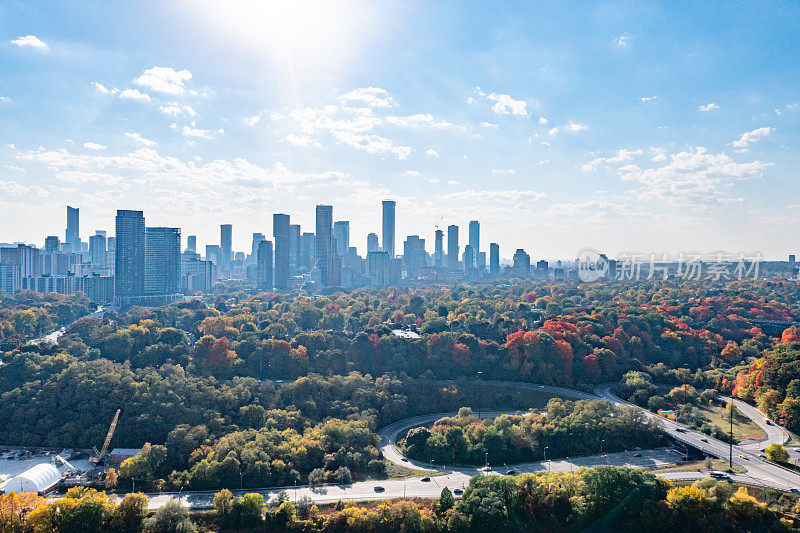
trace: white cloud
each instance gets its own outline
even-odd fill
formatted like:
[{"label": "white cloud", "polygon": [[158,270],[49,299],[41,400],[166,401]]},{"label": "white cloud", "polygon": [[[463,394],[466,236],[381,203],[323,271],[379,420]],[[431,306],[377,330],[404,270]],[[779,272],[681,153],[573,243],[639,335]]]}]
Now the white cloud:
[{"label": "white cloud", "polygon": [[450,179],[452,180],[448,180],[447,184],[450,185],[455,185],[459,184],[459,182],[458,180]]},{"label": "white cloud", "polygon": [[498,127],[497,124],[492,123],[483,121],[485,122],[483,122],[480,123],[482,127],[492,128],[496,128]]},{"label": "white cloud", "polygon": [[260,114],[259,114],[243,118],[242,120],[242,124],[248,127],[254,127],[260,122],[261,118],[262,118]]},{"label": "white cloud", "polygon": [[23,173],[27,172],[28,171],[24,168],[16,166],[10,165],[5,165],[5,168]]},{"label": "white cloud", "polygon": [[93,87],[99,92],[103,94],[111,95],[116,94],[120,92],[120,90],[116,88],[112,88],[110,89],[106,87],[102,84],[98,82],[92,82],[91,85]]},{"label": "white cloud", "polygon": [[151,100],[150,96],[146,93],[141,92],[137,89],[133,89],[129,88],[124,90],[119,94],[119,98],[125,99],[129,99],[142,102],[150,102]]},{"label": "white cloud", "polygon": [[710,104],[704,105],[699,106],[699,110],[702,112],[707,112],[715,110],[720,109],[720,106],[712,102]]},{"label": "white cloud", "polygon": [[160,110],[164,113],[171,116],[179,116],[184,114],[191,117],[199,116],[190,105],[181,105],[175,102],[174,102],[164,106],[160,106]]},{"label": "white cloud", "polygon": [[416,177],[416,176],[420,176],[422,174],[418,171],[414,170],[409,170],[405,171],[405,173],[406,175]]},{"label": "white cloud", "polygon": [[619,47],[626,47],[629,45],[630,41],[630,37],[628,34],[624,34],[617,37],[614,41],[614,43]]},{"label": "white cloud", "polygon": [[11,43],[16,45],[20,47],[25,47],[27,46],[43,50],[48,50],[49,46],[34,35],[28,35],[26,36],[22,36],[15,40],[12,40]]},{"label": "white cloud", "polygon": [[538,123],[541,125],[545,125],[549,123],[549,120],[542,116],[540,116],[538,120]]},{"label": "white cloud", "polygon": [[540,160],[539,162],[538,160],[538,165],[544,165],[549,163],[551,161],[549,160]]},{"label": "white cloud", "polygon": [[656,199],[673,204],[700,204],[719,203],[728,198],[725,193],[738,181],[761,178],[765,169],[771,164],[756,160],[748,163],[737,163],[724,153],[712,154],[702,147],[697,147],[692,150],[670,155],[668,163],[662,166],[646,169],[630,164],[617,169],[622,181],[633,181],[642,185],[637,191],[639,199]]},{"label": "white cloud", "polygon": [[521,116],[528,116],[527,103],[522,100],[514,100],[509,94],[501,94],[491,93],[486,97],[491,101],[497,102],[492,106],[492,110],[499,115],[505,115],[509,114]]},{"label": "white cloud", "polygon": [[[223,134],[225,130],[220,129],[215,132],[205,129],[196,128],[194,123],[190,126],[184,125],[181,130],[182,135],[186,137],[194,138],[211,139],[216,134]],[[170,125],[173,129],[177,129],[177,125],[175,124]]]},{"label": "white cloud", "polygon": [[432,148],[429,149],[425,151],[425,155],[426,154],[433,157],[438,158],[440,157],[439,153],[435,150]]},{"label": "white cloud", "polygon": [[774,130],[770,127],[763,127],[742,134],[739,139],[732,143],[734,147],[743,148],[752,143],[758,142],[761,139],[769,135]]},{"label": "white cloud", "polygon": [[84,142],[83,147],[88,149],[97,151],[102,150],[106,150],[107,147],[93,142]]},{"label": "white cloud", "polygon": [[642,97],[638,99],[643,103],[645,103],[653,101],[659,98],[657,97],[659,96],[654,96],[650,97]]},{"label": "white cloud", "polygon": [[549,130],[548,134],[552,136],[557,134],[562,131],[577,132],[584,130],[589,128],[585,124],[573,122],[572,121],[568,123],[559,127],[554,127]]},{"label": "white cloud", "polygon": [[8,97],[2,96],[0,96],[0,103],[8,103],[12,102],[12,99]]},{"label": "white cloud", "polygon": [[437,178],[432,178],[427,181],[432,184],[437,184],[441,181]]},{"label": "white cloud", "polygon": [[177,96],[185,93],[185,89],[184,84],[193,77],[190,71],[186,70],[177,71],[169,67],[153,67],[144,71],[145,72],[134,80],[136,84],[154,91]]},{"label": "white cloud", "polygon": [[340,98],[343,103],[355,101],[361,102],[370,107],[392,107],[392,98],[386,90],[378,87],[368,87],[356,89],[344,94]]},{"label": "white cloud", "polygon": [[157,145],[156,141],[145,138],[138,133],[134,132],[125,132],[125,136],[145,146],[151,147]]},{"label": "white cloud", "polygon": [[582,165],[581,169],[586,172],[595,171],[601,164],[614,164],[632,160],[634,155],[642,155],[643,149],[633,150],[620,149],[615,156],[607,157],[599,157],[586,164]]},{"label": "white cloud", "polygon": [[439,197],[442,200],[447,200],[478,204],[498,204],[521,203],[540,200],[545,198],[545,194],[540,192],[528,190],[470,190],[463,191],[445,194]]},{"label": "white cloud", "polygon": [[321,143],[317,140],[310,136],[290,134],[283,138],[283,141],[287,142],[295,146],[308,147],[310,146],[321,147]]},{"label": "white cloud", "polygon": [[55,173],[56,179],[67,182],[76,183],[80,183],[99,182],[116,185],[125,180],[122,177],[108,173],[96,172],[90,172],[75,170],[68,170]]},{"label": "white cloud", "polygon": [[413,151],[411,147],[394,145],[389,139],[378,135],[370,134],[358,134],[343,130],[332,130],[331,133],[338,142],[348,145],[359,150],[362,150],[372,154],[379,154],[390,153],[394,155],[399,159],[406,159]]},{"label": "white cloud", "polygon": [[449,128],[460,128],[456,125],[444,120],[437,120],[430,114],[414,114],[416,115],[404,116],[390,116],[386,117],[386,121],[391,124],[402,127],[415,128],[428,128],[438,130]]},{"label": "white cloud", "polygon": [[492,175],[493,174],[504,174],[513,175],[517,173],[515,169],[511,168],[508,169],[495,169],[491,170]]}]

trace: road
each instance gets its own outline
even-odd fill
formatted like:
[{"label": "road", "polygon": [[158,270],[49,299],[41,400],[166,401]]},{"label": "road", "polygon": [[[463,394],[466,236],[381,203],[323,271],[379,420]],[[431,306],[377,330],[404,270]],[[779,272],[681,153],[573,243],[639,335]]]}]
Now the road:
[{"label": "road", "polygon": [[[419,462],[404,458],[394,443],[401,432],[457,413],[439,413],[408,418],[379,430],[382,452],[387,460],[402,466],[430,470],[429,482],[422,476],[401,480],[366,481],[345,485],[303,486],[266,489],[250,489],[233,491],[237,496],[251,491],[259,493],[268,501],[284,490],[292,501],[307,496],[316,503],[325,503],[343,500],[365,501],[408,497],[437,497],[445,486],[453,490],[467,486],[470,478],[476,475],[503,475],[513,468],[518,473],[540,472],[545,470],[566,471],[576,468],[606,464],[636,468],[662,466],[676,463],[682,454],[672,449],[621,452],[584,457],[502,466],[493,466],[486,470],[474,467],[457,467]],[[784,432],[764,423],[764,415],[754,408],[737,400],[737,406],[766,431],[767,439],[757,443],[750,443],[733,448],[734,462],[746,468],[747,473],[730,475],[733,481],[767,486],[783,490],[800,487],[800,475],[763,461],[757,455],[760,449],[773,442],[783,442]],[[578,399],[605,399],[619,405],[625,405],[640,409],[678,441],[688,444],[710,455],[721,458],[728,458],[728,444],[666,419],[614,396],[610,391],[612,385],[604,385],[596,388],[594,394],[558,387],[519,382],[483,382],[484,386],[506,387],[540,391],[545,393]],[[163,493],[150,495],[150,509],[158,508],[171,499],[178,499],[183,505],[193,509],[211,508],[215,491]],[[661,477],[672,480],[708,478],[706,472],[686,471],[657,473]],[[503,411],[485,412],[486,417],[499,416]]]},{"label": "road", "polygon": [[66,329],[72,324],[79,320],[86,318],[102,318],[107,311],[111,310],[111,306],[99,306],[97,310],[90,314],[80,317],[66,326],[64,326],[59,329],[39,338],[28,341],[28,344],[38,344],[42,342],[47,342],[55,344],[58,342],[58,338],[65,333]]}]

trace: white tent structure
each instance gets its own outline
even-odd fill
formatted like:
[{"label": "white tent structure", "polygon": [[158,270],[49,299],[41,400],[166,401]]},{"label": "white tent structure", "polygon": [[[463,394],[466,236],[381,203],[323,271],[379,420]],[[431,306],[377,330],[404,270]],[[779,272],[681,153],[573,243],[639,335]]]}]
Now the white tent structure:
[{"label": "white tent structure", "polygon": [[4,492],[8,494],[12,492],[34,492],[40,494],[44,494],[50,490],[61,481],[61,475],[58,469],[50,463],[41,463],[29,469],[10,480],[3,488]]}]

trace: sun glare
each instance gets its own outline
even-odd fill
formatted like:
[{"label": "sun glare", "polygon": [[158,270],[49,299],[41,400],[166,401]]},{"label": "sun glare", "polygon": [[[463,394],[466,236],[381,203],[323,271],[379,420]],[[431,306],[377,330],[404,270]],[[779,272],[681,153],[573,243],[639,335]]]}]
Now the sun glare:
[{"label": "sun glare", "polygon": [[232,41],[238,41],[249,48],[266,55],[277,62],[286,64],[294,71],[334,65],[351,58],[357,50],[361,29],[369,15],[367,5],[352,1],[297,0],[286,1],[280,0],[227,0],[223,1],[203,1],[203,10],[211,25]]}]

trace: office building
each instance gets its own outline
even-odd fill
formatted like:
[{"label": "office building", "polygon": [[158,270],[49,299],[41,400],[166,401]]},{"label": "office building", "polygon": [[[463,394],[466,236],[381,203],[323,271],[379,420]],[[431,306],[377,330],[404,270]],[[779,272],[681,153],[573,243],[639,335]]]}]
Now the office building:
[{"label": "office building", "polygon": [[367,253],[367,272],[371,286],[378,287],[388,286],[390,278],[390,262],[388,253],[383,251],[376,251]]},{"label": "office building", "polygon": [[196,239],[197,239],[195,235],[189,235],[187,238],[187,245],[186,250],[195,253],[197,252],[197,243]]},{"label": "office building", "polygon": [[72,252],[79,253],[81,252],[79,226],[79,209],[67,206],[67,225],[65,235],[65,241],[70,247]]},{"label": "office building", "polygon": [[349,221],[335,221],[333,228],[333,233],[336,245],[335,253],[341,257],[346,257],[350,246],[349,227]]},{"label": "office building", "polygon": [[499,244],[495,243],[490,243],[489,272],[492,277],[496,277],[500,275],[500,263]]},{"label": "office building", "polygon": [[97,233],[89,238],[89,253],[91,264],[100,267],[106,267],[106,253],[107,253],[105,232],[98,231]]},{"label": "office building", "polygon": [[299,268],[305,272],[303,273],[308,273],[314,265],[315,259],[315,234],[310,232],[305,232],[301,234],[300,241],[300,247]]},{"label": "office building", "polygon": [[181,256],[181,289],[183,292],[210,291],[216,281],[216,267],[212,261],[208,260],[201,260],[199,254],[187,250]]},{"label": "office building", "polygon": [[549,263],[545,260],[539,260],[536,264],[536,278],[541,279],[549,279]]},{"label": "office building", "polygon": [[407,278],[413,279],[418,277],[420,270],[427,266],[427,255],[425,249],[425,240],[416,235],[409,235],[404,243],[403,255],[402,259]]},{"label": "office building", "polygon": [[475,278],[475,260],[474,251],[471,245],[466,245],[462,257],[462,262],[463,270],[465,278],[470,279]]},{"label": "office building", "polygon": [[396,202],[391,200],[386,200],[382,202],[382,249],[389,254],[390,259],[395,257],[395,227],[396,229],[395,218]]},{"label": "office building", "polygon": [[48,236],[45,240],[45,248],[44,246],[45,253],[53,253],[59,251],[60,242],[58,236]]},{"label": "office building", "polygon": [[174,294],[179,291],[181,270],[181,232],[180,228],[154,227],[148,227],[145,233],[145,294],[152,295],[165,295]]},{"label": "office building", "polygon": [[14,294],[22,288],[22,282],[21,267],[17,265],[0,264],[0,294]]},{"label": "office building", "polygon": [[459,229],[457,225],[448,225],[448,239],[447,262],[447,266],[452,270],[459,270],[459,249],[458,233]]},{"label": "office building", "polygon": [[258,243],[256,255],[257,275],[257,282],[259,290],[270,291],[273,289],[273,245],[271,241],[263,240]]},{"label": "office building", "polygon": [[211,261],[219,270],[220,266],[221,258],[220,249],[219,245],[206,245],[205,250],[205,259]]},{"label": "office building", "polygon": [[287,290],[289,287],[290,274],[289,263],[289,236],[290,216],[287,214],[273,214],[274,261],[274,281],[275,287],[279,290]]},{"label": "office building", "polygon": [[329,205],[316,205],[316,211],[315,256],[319,275],[320,285],[325,288],[333,287],[331,274],[333,269],[332,230],[333,218],[332,214],[333,208]]},{"label": "office building", "polygon": [[367,253],[373,252],[380,251],[378,236],[376,233],[369,233],[367,237]]},{"label": "office building", "polygon": [[115,258],[115,298],[121,302],[129,301],[131,297],[144,295],[145,232],[145,222],[142,211],[117,210],[115,232],[116,237]]},{"label": "office building", "polygon": [[222,224],[220,227],[220,256],[218,265],[219,265],[221,271],[228,271],[230,268],[233,256],[232,251],[232,224]]},{"label": "office building", "polygon": [[486,261],[487,259],[485,251],[481,251],[476,254],[475,266],[477,271],[480,273],[486,271]]}]

